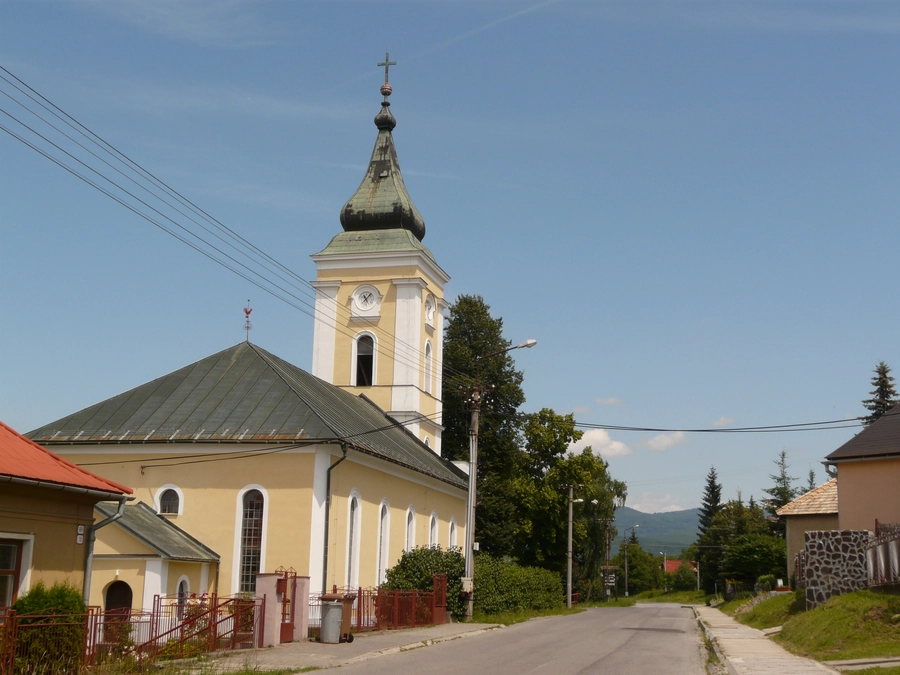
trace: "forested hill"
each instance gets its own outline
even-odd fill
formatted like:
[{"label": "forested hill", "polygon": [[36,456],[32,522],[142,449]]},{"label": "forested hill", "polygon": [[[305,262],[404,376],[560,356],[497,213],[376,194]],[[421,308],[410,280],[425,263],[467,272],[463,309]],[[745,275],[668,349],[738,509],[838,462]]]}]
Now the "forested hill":
[{"label": "forested hill", "polygon": [[618,540],[612,547],[613,552],[618,551],[619,545],[626,529],[638,525],[636,533],[642,548],[656,556],[665,550],[670,557],[676,557],[685,548],[696,540],[699,523],[699,508],[670,512],[648,514],[623,506],[615,511],[615,526],[618,531]]}]

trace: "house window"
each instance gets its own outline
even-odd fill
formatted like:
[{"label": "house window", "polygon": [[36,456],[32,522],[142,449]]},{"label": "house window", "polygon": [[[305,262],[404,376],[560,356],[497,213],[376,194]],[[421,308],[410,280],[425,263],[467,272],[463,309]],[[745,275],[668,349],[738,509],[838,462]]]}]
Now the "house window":
[{"label": "house window", "polygon": [[434,512],[431,516],[429,530],[429,547],[434,547],[438,546],[438,521],[437,517]]},{"label": "house window", "polygon": [[433,360],[432,347],[430,341],[425,344],[425,366],[424,371],[425,375],[424,390],[428,395],[432,393],[433,367]]},{"label": "house window", "polygon": [[371,335],[363,334],[356,341],[355,386],[372,386],[374,377],[374,355],[375,349],[374,340]]},{"label": "house window", "polygon": [[457,528],[455,519],[451,519],[449,527],[449,544],[450,548],[455,548],[458,546],[457,539]]},{"label": "house window", "polygon": [[389,510],[387,503],[382,503],[380,512],[378,545],[377,566],[377,576],[376,581],[378,585],[385,581],[388,541]]},{"label": "house window", "polygon": [[262,546],[264,503],[264,497],[259,490],[254,489],[246,492],[243,497],[239,581],[239,592],[255,592],[256,576],[260,569]]},{"label": "house window", "polygon": [[357,564],[359,552],[359,500],[355,495],[350,498],[348,533],[347,585],[347,587],[352,587],[356,586],[358,581]]},{"label": "house window", "polygon": [[0,607],[10,607],[16,602],[21,573],[22,541],[0,539]]},{"label": "house window", "polygon": [[180,499],[179,495],[175,490],[170,488],[163,491],[159,499],[159,504],[160,508],[159,513],[163,514],[178,515],[180,508]]},{"label": "house window", "polygon": [[410,508],[407,514],[406,530],[405,551],[411,551],[415,547],[415,514],[412,508]]}]

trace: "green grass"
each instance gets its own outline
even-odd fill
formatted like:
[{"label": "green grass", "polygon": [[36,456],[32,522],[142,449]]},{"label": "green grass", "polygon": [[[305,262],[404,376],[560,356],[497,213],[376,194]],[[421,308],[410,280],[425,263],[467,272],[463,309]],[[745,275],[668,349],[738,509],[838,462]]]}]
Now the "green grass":
[{"label": "green grass", "polygon": [[665,592],[661,590],[653,590],[649,591],[645,591],[635,596],[630,596],[638,602],[667,602],[685,604],[706,604],[707,599],[711,597],[703,592],[693,591],[671,591]]},{"label": "green grass", "polygon": [[522,610],[492,614],[484,614],[476,611],[473,616],[473,622],[478,623],[489,623],[509,625],[526,621],[533,618],[548,616],[555,616],[572,614],[576,614],[585,611],[584,605],[580,605],[569,609],[565,607],[543,610]]},{"label": "green grass", "polygon": [[609,601],[597,600],[591,600],[590,602],[579,604],[579,607],[627,607],[634,606],[637,600],[634,596],[627,598],[621,596],[617,599],[613,596]]},{"label": "green grass", "polygon": [[[870,591],[861,591],[835,597],[816,609],[791,616],[784,622],[782,632],[774,638],[792,652],[821,660],[834,660],[879,657],[900,656],[900,597],[874,593]],[[886,670],[879,670],[880,675],[886,675]]]},{"label": "green grass", "polygon": [[900,675],[900,666],[895,667],[890,667],[884,668],[880,667],[876,667],[852,671],[854,675]]},{"label": "green grass", "polygon": [[805,611],[805,599],[797,600],[793,594],[785,594],[775,596],[762,602],[745,612],[740,613],[735,617],[739,622],[757,629],[764,629],[783,625],[789,618]]}]

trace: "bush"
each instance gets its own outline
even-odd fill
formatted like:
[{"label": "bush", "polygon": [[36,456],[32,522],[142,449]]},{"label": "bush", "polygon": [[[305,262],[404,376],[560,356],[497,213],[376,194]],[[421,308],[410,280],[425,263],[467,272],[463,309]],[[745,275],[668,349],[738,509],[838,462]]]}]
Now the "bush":
[{"label": "bush", "polygon": [[465,561],[458,548],[443,550],[438,546],[433,547],[418,547],[410,551],[405,551],[397,564],[386,571],[386,580],[381,587],[385,589],[432,591],[434,574],[446,574],[448,578],[447,593],[447,608],[455,616],[465,616],[466,604],[463,598],[461,579],[465,572]]},{"label": "bush", "polygon": [[688,562],[683,561],[671,577],[672,581],[672,586],[676,591],[695,590],[697,583],[697,578],[696,573]]},{"label": "bush", "polygon": [[86,608],[80,590],[68,583],[56,583],[48,589],[39,581],[30,591],[17,600],[14,607],[18,616],[18,629],[16,639],[16,673],[49,674],[79,672],[85,643],[85,622]]},{"label": "bush", "polygon": [[777,580],[774,574],[761,575],[757,580],[756,587],[757,592],[768,592],[773,590],[776,588]]},{"label": "bush", "polygon": [[30,590],[17,600],[13,607],[18,614],[56,615],[83,614],[87,612],[81,591],[68,582],[56,583],[48,589],[42,581],[38,581]]},{"label": "bush", "polygon": [[521,566],[513,562],[495,559],[482,552],[475,558],[475,607],[477,611],[486,614],[523,610],[544,610],[562,607],[564,603],[564,593],[561,579],[558,574],[541,568]]}]

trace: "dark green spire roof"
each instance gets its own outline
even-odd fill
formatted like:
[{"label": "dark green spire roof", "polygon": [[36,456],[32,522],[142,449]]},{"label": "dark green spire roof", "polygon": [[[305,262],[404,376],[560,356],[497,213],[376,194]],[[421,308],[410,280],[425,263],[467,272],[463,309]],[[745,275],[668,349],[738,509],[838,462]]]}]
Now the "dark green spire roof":
[{"label": "dark green spire roof", "polygon": [[340,221],[344,231],[399,229],[409,230],[420,242],[425,236],[424,221],[410,198],[404,183],[393,141],[392,132],[397,123],[390,111],[387,99],[391,92],[390,84],[385,83],[381,89],[384,99],[381,110],[375,118],[375,124],[379,131],[366,175],[354,195],[349,199],[341,210]]}]

